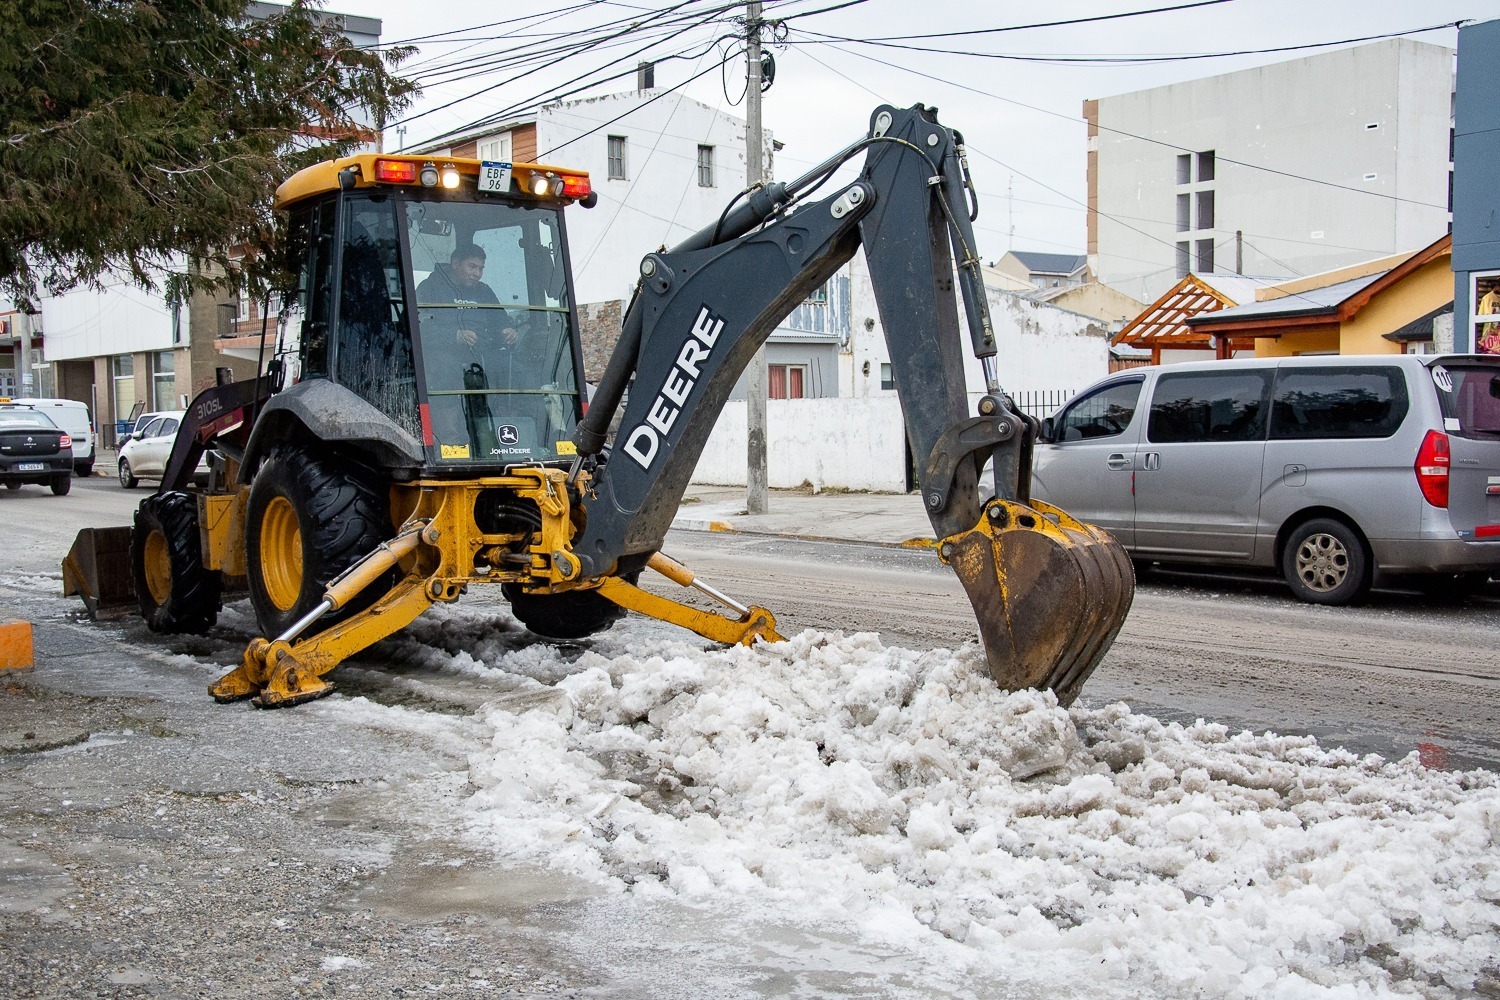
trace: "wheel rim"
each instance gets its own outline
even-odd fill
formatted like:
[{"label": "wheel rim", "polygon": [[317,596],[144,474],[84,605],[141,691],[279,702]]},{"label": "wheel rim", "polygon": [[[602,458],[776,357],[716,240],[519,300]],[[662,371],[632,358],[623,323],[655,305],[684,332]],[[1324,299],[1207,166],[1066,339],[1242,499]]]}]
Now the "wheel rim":
[{"label": "wheel rim", "polygon": [[119,466],[119,478],[122,485],[128,485],[130,477],[130,470],[127,462],[122,461]]},{"label": "wheel rim", "polygon": [[146,536],[143,552],[143,565],[146,584],[154,603],[159,606],[167,604],[171,595],[171,561],[166,539],[160,531],[153,530]]},{"label": "wheel rim", "polygon": [[268,504],[263,516],[260,535],[260,569],[267,596],[274,606],[283,612],[289,611],[296,605],[301,593],[303,574],[303,558],[300,528],[295,510],[291,502],[283,496],[275,496]]},{"label": "wheel rim", "polygon": [[1327,593],[1336,589],[1345,582],[1349,574],[1349,553],[1343,542],[1333,535],[1325,533],[1317,533],[1307,537],[1299,544],[1296,554],[1296,569],[1298,577],[1310,590],[1320,593]]}]

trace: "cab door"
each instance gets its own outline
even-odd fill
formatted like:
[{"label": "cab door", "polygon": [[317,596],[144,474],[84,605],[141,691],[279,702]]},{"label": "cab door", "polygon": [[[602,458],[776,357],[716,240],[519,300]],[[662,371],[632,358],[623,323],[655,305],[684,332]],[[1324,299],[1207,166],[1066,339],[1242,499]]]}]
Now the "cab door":
[{"label": "cab door", "polygon": [[1248,561],[1254,553],[1273,368],[1268,367],[1161,373],[1156,381],[1137,455],[1135,510],[1136,552],[1141,556],[1167,559],[1181,557],[1199,561]]},{"label": "cab door", "polygon": [[1032,495],[1065,510],[1073,516],[1108,530],[1127,548],[1134,546],[1134,469],[1136,449],[1142,423],[1138,410],[1147,376],[1136,375],[1110,381],[1082,393],[1053,416],[1051,440],[1039,443],[1033,451]]}]

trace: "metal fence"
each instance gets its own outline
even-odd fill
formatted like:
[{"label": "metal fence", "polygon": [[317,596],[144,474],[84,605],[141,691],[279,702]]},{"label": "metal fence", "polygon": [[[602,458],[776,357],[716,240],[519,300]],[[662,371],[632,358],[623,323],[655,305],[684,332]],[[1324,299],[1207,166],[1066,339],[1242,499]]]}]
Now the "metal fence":
[{"label": "metal fence", "polygon": [[1024,390],[1012,392],[1011,397],[1018,407],[1027,414],[1040,418],[1049,416],[1076,394],[1072,390],[1053,389],[1049,390]]}]

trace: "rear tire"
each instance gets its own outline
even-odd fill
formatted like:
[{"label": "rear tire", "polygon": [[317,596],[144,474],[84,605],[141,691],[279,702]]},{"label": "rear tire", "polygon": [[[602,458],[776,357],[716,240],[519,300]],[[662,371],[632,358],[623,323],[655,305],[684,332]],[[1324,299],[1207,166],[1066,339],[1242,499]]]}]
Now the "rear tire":
[{"label": "rear tire", "polygon": [[12,491],[19,490],[23,484],[18,481],[6,481],[5,484],[6,489]]},{"label": "rear tire", "polygon": [[132,572],[140,610],[151,631],[170,634],[202,634],[214,625],[221,606],[222,578],[219,572],[206,569],[202,561],[196,499],[185,492],[167,492],[146,498],[135,513],[130,549]]},{"label": "rear tire", "polygon": [[94,464],[91,460],[87,462],[75,464],[74,470],[76,475],[85,478],[92,476]]},{"label": "rear tire", "polygon": [[530,631],[545,638],[559,640],[577,640],[607,629],[626,616],[626,610],[594,591],[572,591],[556,594],[532,594],[523,592],[513,585],[505,584],[501,588],[511,605],[512,614]]},{"label": "rear tire", "polygon": [[[322,451],[296,445],[279,446],[256,474],[248,499],[246,551],[249,593],[263,635],[278,637],[322,602],[327,583],[392,536],[387,486],[370,471]],[[319,631],[366,608],[390,589],[378,580],[343,608],[317,621]]]},{"label": "rear tire", "polygon": [[138,478],[134,476],[127,460],[120,459],[118,469],[118,475],[121,486],[126,489],[132,489],[136,487],[139,482]]},{"label": "rear tire", "polygon": [[72,475],[71,471],[57,475],[50,481],[50,487],[53,494],[59,496],[67,495],[71,491]]},{"label": "rear tire", "polygon": [[1358,533],[1344,523],[1330,518],[1315,518],[1298,526],[1289,536],[1282,557],[1283,576],[1297,597],[1310,603],[1329,605],[1344,605],[1359,599],[1369,588],[1371,580],[1371,561],[1368,547]]}]

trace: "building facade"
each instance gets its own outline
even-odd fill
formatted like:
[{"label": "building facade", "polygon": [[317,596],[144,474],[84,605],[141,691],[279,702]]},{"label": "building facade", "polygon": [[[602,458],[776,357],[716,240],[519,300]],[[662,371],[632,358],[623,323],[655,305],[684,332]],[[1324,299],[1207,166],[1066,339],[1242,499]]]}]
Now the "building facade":
[{"label": "building facade", "polygon": [[1453,269],[1455,273],[1454,334],[1456,350],[1500,354],[1500,323],[1486,318],[1500,311],[1500,104],[1494,100],[1496,74],[1500,74],[1500,19],[1461,27],[1459,37],[1454,155]]},{"label": "building facade", "polygon": [[1088,260],[1096,279],[1142,301],[1152,301],[1188,273],[1311,274],[1427,244],[1448,228],[1454,72],[1451,48],[1405,39],[1392,39],[1247,70],[1085,102],[1088,131]]}]

